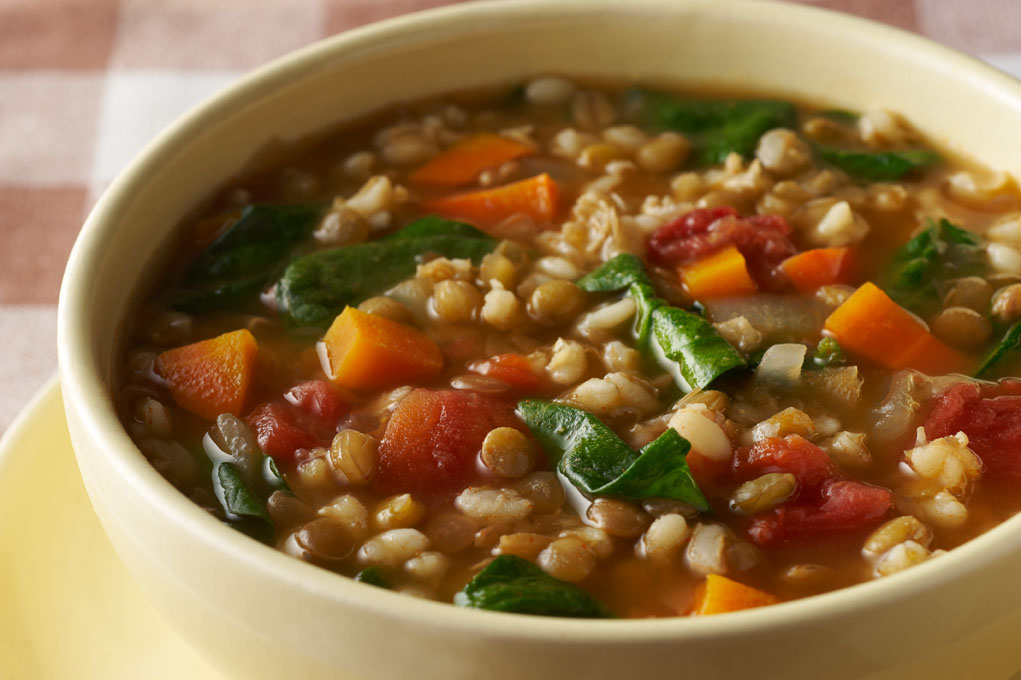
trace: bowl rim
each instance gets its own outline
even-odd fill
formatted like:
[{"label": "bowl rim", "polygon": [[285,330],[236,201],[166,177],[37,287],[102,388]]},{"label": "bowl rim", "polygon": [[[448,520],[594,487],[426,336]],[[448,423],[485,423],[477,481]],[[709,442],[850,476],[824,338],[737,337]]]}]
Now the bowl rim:
[{"label": "bowl rim", "polygon": [[231,108],[260,100],[288,82],[327,67],[337,55],[373,50],[411,38],[417,32],[458,32],[479,21],[581,16],[595,12],[682,11],[726,17],[768,16],[775,21],[815,24],[823,20],[830,30],[895,46],[940,63],[978,84],[992,97],[1021,110],[1021,82],[974,58],[912,33],[868,20],[815,7],[756,0],[489,0],[446,6],[401,16],[327,37],[261,66],[190,110],[154,138],[112,182],[92,209],[75,243],[63,278],[58,305],[58,351],[60,379],[66,407],[93,442],[105,442],[106,464],[113,468],[119,481],[146,495],[150,508],[194,537],[291,589],[311,590],[339,605],[398,618],[413,623],[511,638],[596,643],[607,645],[738,636],[767,627],[781,627],[847,615],[852,610],[865,610],[940,587],[1021,546],[1021,515],[1014,516],[946,554],[904,572],[814,596],[762,608],[706,618],[680,617],[643,620],[581,620],[472,610],[371,588],[301,561],[240,534],[209,515],[171,485],[145,460],[116,417],[91,341],[97,320],[91,313],[92,271],[100,265],[106,243],[113,238],[117,217],[158,166],[175,158],[175,149],[211,123],[222,120]]}]

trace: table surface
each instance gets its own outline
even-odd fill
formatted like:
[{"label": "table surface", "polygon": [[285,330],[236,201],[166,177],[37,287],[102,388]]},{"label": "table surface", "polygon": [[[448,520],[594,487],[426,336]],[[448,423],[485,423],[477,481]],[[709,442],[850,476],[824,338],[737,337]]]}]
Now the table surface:
[{"label": "table surface", "polygon": [[[150,138],[184,111],[257,66],[294,49],[343,30],[391,16],[450,3],[437,0],[0,0],[0,251],[6,255],[0,271],[0,385],[0,433],[56,368],[56,303],[65,261],[85,215],[107,184]],[[806,0],[808,4],[849,12],[911,30],[975,55],[1021,78],[1021,3],[1017,0]]]}]

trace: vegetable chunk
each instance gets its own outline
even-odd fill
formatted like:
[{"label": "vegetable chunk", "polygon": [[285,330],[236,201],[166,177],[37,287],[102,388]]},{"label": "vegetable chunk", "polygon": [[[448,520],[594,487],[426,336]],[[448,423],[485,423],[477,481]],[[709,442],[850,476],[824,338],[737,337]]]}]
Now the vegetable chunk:
[{"label": "vegetable chunk", "polygon": [[834,248],[821,248],[808,250],[788,258],[780,265],[791,283],[799,292],[810,293],[825,285],[851,283],[853,272],[853,251],[847,247],[838,247]]},{"label": "vegetable chunk", "polygon": [[182,408],[204,419],[212,421],[221,413],[229,413],[236,416],[242,413],[252,385],[258,345],[250,331],[242,329],[164,352],[156,358],[155,371],[165,380],[175,402]]},{"label": "vegetable chunk", "polygon": [[971,361],[937,339],[912,315],[894,302],[873,283],[867,282],[862,286],[827,318],[824,327],[845,349],[862,355],[890,369],[911,368],[933,375],[957,372],[967,373]]},{"label": "vegetable chunk", "polygon": [[435,213],[448,217],[467,220],[481,227],[490,227],[515,214],[523,214],[541,224],[551,222],[557,210],[559,187],[549,174],[543,173],[534,177],[491,189],[453,195],[422,202],[421,207],[423,211]]},{"label": "vegetable chunk", "polygon": [[689,295],[698,300],[744,295],[756,292],[758,288],[748,271],[745,258],[734,244],[700,259],[679,269],[679,277]]},{"label": "vegetable chunk", "polygon": [[400,383],[426,380],[439,374],[443,367],[443,355],[436,343],[415,328],[378,316],[365,313],[348,306],[333,322],[322,341],[328,364],[328,375],[337,385],[355,390],[370,390]]},{"label": "vegetable chunk", "polygon": [[710,615],[758,607],[777,603],[779,599],[768,593],[732,580],[717,574],[709,574],[704,582],[698,587],[693,611],[694,615]]},{"label": "vegetable chunk", "polygon": [[411,181],[418,184],[453,186],[472,182],[485,170],[496,167],[520,157],[533,154],[534,150],[525,144],[491,133],[480,133],[464,139],[438,155],[408,175]]}]

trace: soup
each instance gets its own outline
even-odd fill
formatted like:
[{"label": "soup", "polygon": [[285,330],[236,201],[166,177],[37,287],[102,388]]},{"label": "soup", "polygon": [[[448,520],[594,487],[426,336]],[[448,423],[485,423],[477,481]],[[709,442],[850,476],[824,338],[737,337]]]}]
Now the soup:
[{"label": "soup", "polygon": [[300,559],[377,587],[483,609],[559,616],[646,617],[714,614],[804,597],[897,572],[938,556],[1014,514],[1019,507],[1021,382],[1014,381],[1021,325],[1021,196],[1007,175],[938,153],[893,112],[828,110],[776,100],[692,96],[639,87],[603,87],[543,76],[525,84],[405,105],[311,143],[275,151],[273,161],[225,188],[187,224],[171,268],[139,309],[125,355],[117,401],[122,420],[146,457],[177,488],[229,525]]}]

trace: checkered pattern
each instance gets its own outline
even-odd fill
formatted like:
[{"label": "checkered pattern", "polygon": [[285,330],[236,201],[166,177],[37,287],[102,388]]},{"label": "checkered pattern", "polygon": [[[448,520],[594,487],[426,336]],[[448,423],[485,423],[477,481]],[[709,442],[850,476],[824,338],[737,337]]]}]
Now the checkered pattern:
[{"label": "checkered pattern", "polygon": [[[0,0],[0,252],[5,254],[0,272],[0,403],[0,432],[55,368],[55,306],[63,266],[85,213],[99,193],[146,141],[185,110],[249,70],[273,58],[328,35],[389,16],[445,4],[448,0],[9,0]],[[808,4],[841,10],[909,29],[979,56],[1021,77],[1021,3],[1016,0],[803,0]]]}]

